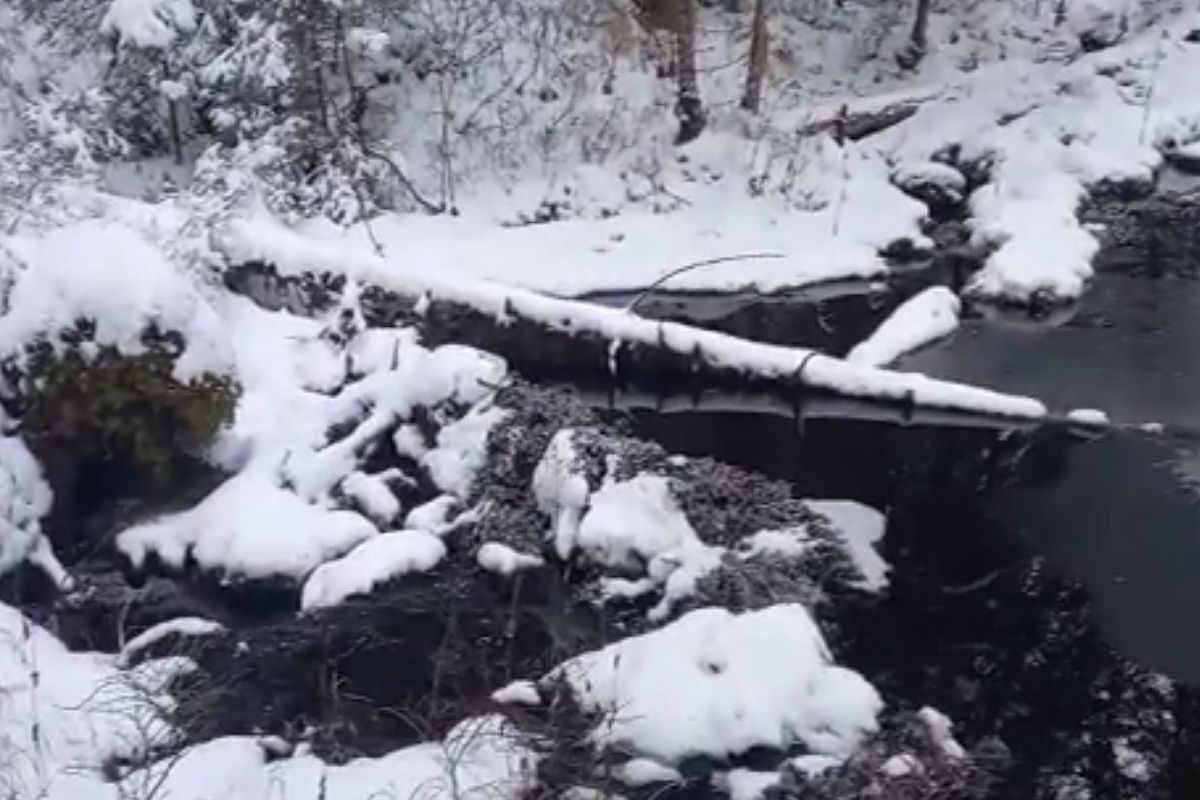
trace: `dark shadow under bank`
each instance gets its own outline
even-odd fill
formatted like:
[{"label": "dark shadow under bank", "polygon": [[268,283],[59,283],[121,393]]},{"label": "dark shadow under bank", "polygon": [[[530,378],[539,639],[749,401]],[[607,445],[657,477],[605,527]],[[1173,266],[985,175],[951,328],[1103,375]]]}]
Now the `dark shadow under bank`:
[{"label": "dark shadow under bank", "polygon": [[[593,395],[593,403],[632,410],[640,433],[674,452],[708,456],[791,482],[801,496],[856,499],[886,512],[889,526],[882,550],[892,567],[891,584],[885,595],[850,612],[845,640],[833,643],[840,659],[869,676],[890,702],[915,707],[929,703],[951,714],[967,742],[999,737],[1013,754],[999,798],[1043,798],[1047,776],[1078,772],[1100,787],[1094,798],[1200,798],[1200,748],[1193,738],[1200,724],[1193,687],[1200,684],[1200,582],[1193,579],[1200,557],[1200,503],[1172,466],[1178,446],[1168,439],[1121,433],[1090,439],[1062,427],[998,428],[994,420],[916,412],[907,419],[868,406],[822,405],[790,409],[781,401],[731,395],[696,398],[610,393]],[[1128,738],[1170,761],[1170,793],[1127,794],[1131,782],[1115,773],[1111,742]],[[1183,682],[1172,696],[1161,695],[1157,672]],[[1175,717],[1170,731],[1158,719],[1166,713]]]}]

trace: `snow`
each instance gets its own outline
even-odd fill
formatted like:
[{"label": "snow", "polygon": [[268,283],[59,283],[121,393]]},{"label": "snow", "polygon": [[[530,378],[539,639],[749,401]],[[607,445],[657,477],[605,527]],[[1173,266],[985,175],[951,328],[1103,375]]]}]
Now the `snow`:
[{"label": "snow", "polygon": [[[326,323],[261,309],[243,298],[224,296],[213,306],[234,345],[235,374],[242,388],[233,423],[213,447],[213,459],[235,474],[193,509],[135,526],[117,535],[118,546],[138,568],[153,554],[171,568],[182,569],[190,555],[201,568],[240,578],[284,577],[300,582],[319,565],[343,554],[398,520],[403,509],[388,483],[412,480],[398,470],[372,474],[363,472],[360,464],[375,441],[411,419],[418,408],[432,410],[446,422],[436,448],[420,455],[435,479],[465,493],[474,470],[482,463],[487,432],[503,412],[487,407],[487,399],[508,370],[502,359],[471,348],[450,345],[429,349],[418,344],[412,330],[376,329],[353,334],[340,351],[326,334]],[[337,507],[346,501],[371,517]]]},{"label": "snow", "polygon": [[322,564],[316,568],[304,583],[301,600],[301,609],[308,611],[337,605],[352,595],[367,594],[376,586],[403,575],[430,571],[446,556],[446,546],[439,537],[424,531],[400,531],[381,534],[362,543],[341,558]]},{"label": "snow", "polygon": [[480,567],[490,572],[507,577],[523,570],[539,568],[545,564],[544,560],[540,556],[523,553],[515,550],[500,542],[486,542],[478,550],[476,560]]},{"label": "snow", "polygon": [[1067,413],[1067,420],[1085,425],[1097,427],[1106,427],[1110,425],[1110,421],[1106,413],[1097,409],[1073,409]]},{"label": "snow", "polygon": [[450,523],[450,515],[461,502],[455,495],[443,494],[412,509],[405,518],[405,528],[411,530],[420,530],[432,533],[439,533],[445,530]]},{"label": "snow", "polygon": [[608,481],[591,495],[589,509],[580,522],[576,545],[589,560],[607,567],[628,568],[653,559],[665,553],[699,544],[698,537],[672,496],[668,480],[661,476],[643,473],[624,481]]},{"label": "snow", "polygon": [[901,356],[951,334],[958,327],[961,301],[951,290],[942,286],[936,286],[925,290],[901,304],[868,338],[854,347],[845,359],[851,363],[880,367],[893,363]]},{"label": "snow", "polygon": [[886,519],[883,514],[868,506],[853,501],[837,500],[807,500],[807,505],[817,513],[828,518],[855,566],[862,576],[858,584],[862,589],[875,592],[883,590],[888,584],[888,573],[890,568],[877,549],[884,536],[886,528]]},{"label": "snow", "polygon": [[498,406],[484,407],[476,406],[460,419],[441,428],[437,435],[436,446],[424,455],[421,462],[428,470],[433,481],[442,490],[465,500],[469,495],[476,474],[486,461],[486,450],[487,438],[493,428],[503,420],[507,412]]},{"label": "snow", "polygon": [[887,776],[893,778],[904,777],[922,771],[922,765],[916,757],[907,753],[902,753],[891,757],[883,763],[880,769]]},{"label": "snow", "polygon": [[111,0],[111,4],[101,23],[101,32],[115,34],[123,41],[139,47],[163,49],[168,46],[180,32],[185,32],[194,28],[196,23],[196,12],[190,0]]},{"label": "snow", "polygon": [[743,768],[736,768],[722,775],[721,786],[727,792],[731,800],[761,800],[765,795],[766,791],[779,783],[782,776],[778,771],[759,771]]},{"label": "snow", "polygon": [[1074,0],[1066,5],[1065,22],[1070,29],[1081,37],[1087,35],[1107,44],[1115,43],[1125,31],[1128,23],[1128,16],[1135,4],[1132,0]]},{"label": "snow", "polygon": [[186,346],[174,365],[174,375],[184,381],[206,372],[224,374],[231,370],[233,354],[229,334],[215,310],[184,272],[171,265],[162,250],[125,223],[109,219],[91,219],[41,234],[9,236],[5,244],[25,266],[16,274],[5,313],[0,318],[0,353],[20,359],[24,348],[43,337],[56,342],[59,335],[83,319],[95,323],[94,343],[114,347],[126,355],[144,352],[143,334],[151,324],[164,331],[178,331],[184,338]]},{"label": "snow", "polygon": [[1022,299],[1041,294],[1054,299],[1073,299],[1081,294],[1085,281],[1092,276],[1091,260],[1099,250],[1098,241],[1076,220],[1076,211],[1084,196],[1083,186],[1078,180],[1054,170],[1039,151],[1022,152],[1003,163],[998,181],[973,193],[971,203],[976,222],[973,237],[975,242],[995,247],[984,268],[971,277],[967,290],[982,297]]},{"label": "snow", "polygon": [[341,483],[342,491],[357,502],[358,506],[377,524],[383,526],[388,524],[397,518],[401,511],[401,505],[384,480],[377,476],[357,471],[347,476]]},{"label": "snow", "polygon": [[918,717],[927,727],[934,741],[948,757],[956,759],[964,758],[966,753],[962,746],[955,740],[952,734],[953,723],[945,714],[929,706],[925,706],[918,711]]},{"label": "snow", "polygon": [[417,424],[405,423],[397,428],[393,436],[393,441],[398,453],[419,462],[429,450],[423,434]]},{"label": "snow", "polygon": [[40,521],[50,510],[53,498],[51,490],[44,478],[40,466],[21,439],[14,437],[0,437],[0,507],[3,511],[0,517],[0,576],[40,550],[49,551],[49,546],[41,531]]},{"label": "snow", "polygon": [[766,530],[757,532],[745,538],[738,543],[738,554],[744,558],[749,558],[761,555],[767,555],[785,558],[797,558],[809,552],[811,542],[804,527],[796,527],[781,530]]},{"label": "snow", "polygon": [[851,753],[864,735],[875,730],[882,703],[877,693],[860,675],[833,664],[824,641],[808,612],[800,605],[780,605],[739,615],[720,608],[698,609],[651,633],[632,637],[570,660],[551,673],[547,680],[566,679],[584,708],[605,715],[595,734],[598,744],[673,765],[695,755],[725,759],[758,746],[781,748],[803,743],[811,752],[840,756]]},{"label": "snow", "polygon": [[915,190],[927,187],[936,187],[948,201],[960,202],[964,199],[967,188],[966,178],[960,171],[946,164],[934,161],[924,161],[920,162],[905,162],[896,167],[892,174],[892,179],[895,184],[903,188]]},{"label": "snow", "polygon": [[789,759],[788,764],[798,772],[810,778],[818,776],[829,770],[841,766],[846,759],[820,754],[806,754]]},{"label": "snow", "polygon": [[180,617],[151,626],[124,644],[117,659],[118,666],[126,666],[133,662],[139,654],[159,641],[172,636],[195,637],[217,634],[225,630],[224,625],[212,620],[195,617]]},{"label": "snow", "polygon": [[1125,777],[1135,782],[1146,783],[1152,778],[1153,774],[1149,760],[1146,755],[1133,748],[1127,738],[1119,737],[1112,740],[1111,747],[1118,771]]},{"label": "snow", "polygon": [[[205,230],[235,263],[260,256],[288,275],[323,268],[418,299],[463,302],[503,322],[515,312],[554,327],[619,342],[658,343],[718,366],[861,397],[1025,417],[1046,413],[1038,401],[876,368],[953,330],[960,304],[947,290],[931,290],[902,307],[846,360],[641,318],[630,312],[547,296],[646,287],[681,265],[754,253],[767,257],[704,265],[667,279],[666,289],[771,289],[888,274],[878,248],[903,237],[923,246],[923,206],[897,189],[925,184],[966,202],[972,241],[991,252],[965,291],[997,300],[1074,299],[1086,288],[1098,242],[1076,217],[1090,187],[1105,181],[1148,180],[1167,157],[1198,152],[1200,127],[1195,85],[1200,49],[1182,45],[1174,21],[1145,25],[1154,3],[1077,0],[1062,31],[1051,27],[1048,3],[935,4],[930,53],[913,75],[898,76],[889,54],[903,30],[873,40],[860,3],[846,3],[842,30],[817,31],[805,20],[781,19],[777,41],[799,59],[795,69],[772,70],[769,112],[757,117],[724,110],[734,70],[701,70],[714,118],[705,137],[683,149],[662,139],[670,117],[670,83],[628,68],[643,54],[622,54],[612,95],[586,96],[546,154],[521,141],[462,141],[461,215],[389,215],[372,222],[382,256],[366,240],[365,229],[240,217],[230,230]],[[339,347],[322,336],[329,321],[268,312],[223,292],[215,275],[180,266],[175,240],[183,207],[118,202],[82,189],[71,198],[79,219],[59,229],[12,228],[0,241],[10,289],[0,325],[0,354],[7,356],[86,317],[97,323],[96,342],[135,354],[148,324],[181,331],[187,345],[176,376],[231,372],[242,387],[235,420],[211,455],[234,476],[194,508],[122,531],[117,545],[139,567],[152,555],[179,569],[189,562],[235,577],[304,579],[305,607],[321,607],[400,575],[433,567],[444,555],[451,510],[468,499],[500,412],[486,401],[508,372],[502,361],[466,347],[423,348],[412,330],[370,330]],[[588,670],[577,689],[616,720],[600,737],[645,754],[621,767],[634,784],[695,751],[721,758],[756,744],[800,743],[817,752],[790,762],[802,771],[836,764],[873,725],[880,699],[857,675],[835,667],[804,609],[784,607],[740,615],[703,608],[664,628],[567,662]],[[758,531],[733,554],[700,543],[662,477],[643,473],[625,481],[582,474],[569,432],[562,432],[539,463],[533,487],[557,555],[601,568],[605,596],[660,593],[651,619],[664,620],[723,557],[800,556],[810,544],[805,530]],[[159,680],[159,674],[119,669],[161,635],[200,635],[208,620],[172,620],[135,638],[119,657],[72,653],[0,606],[0,749],[38,755],[14,774],[31,796],[115,798],[117,788],[100,782],[99,763],[139,747],[127,720],[85,702],[130,679]],[[304,754],[267,763],[262,739],[223,739],[190,750],[169,776],[167,797],[258,799],[283,786],[291,797],[342,800],[375,795],[490,796],[492,778],[513,778],[513,747],[494,748],[461,784],[442,742],[331,768]],[[39,527],[52,498],[36,463],[18,438],[0,438],[0,573],[25,559],[70,585]],[[127,45],[161,49],[196,23],[188,0],[112,0],[102,27]],[[382,534],[404,513],[384,474],[362,473],[363,449],[378,435],[389,435],[447,494],[407,514],[404,531]],[[830,517],[871,591],[886,587],[888,567],[877,551],[886,520],[864,506],[824,500],[812,506]],[[794,132],[849,101],[855,111],[908,100],[923,104],[911,121],[843,147],[820,134],[797,141]],[[431,185],[422,153],[428,111],[421,81],[388,89],[417,99],[393,104],[406,118],[387,145],[422,186]],[[569,186],[577,217],[544,225],[500,226]],[[487,541],[474,554],[481,567],[505,574],[542,564],[540,557]],[[702,60],[724,59],[741,34],[703,25]],[[1129,741],[1113,740],[1116,764],[1133,781],[1151,767]],[[921,714],[947,755],[963,754],[945,717],[928,708]],[[30,96],[55,71],[18,63],[13,85]],[[734,770],[728,784],[750,794],[778,775]],[[430,444],[412,419],[417,408],[450,422]],[[1061,48],[1067,36],[1122,41],[1099,54]],[[1085,425],[1109,424],[1100,411],[1077,409],[1065,417]],[[586,51],[573,51],[585,82],[601,73]],[[354,32],[354,40],[380,50],[378,33]],[[184,80],[158,86],[186,103]],[[457,88],[483,98],[473,71]],[[479,164],[506,176],[494,184],[480,176]],[[330,431],[355,428],[346,440],[329,442]],[[0,97],[0,129],[13,117]],[[366,517],[337,507],[348,498]],[[518,137],[540,130],[541,114]],[[34,663],[44,684],[29,686]],[[541,100],[552,117],[562,105]]]},{"label": "snow", "polygon": [[[456,217],[386,216],[372,223],[372,232],[386,254],[431,272],[496,281],[562,296],[574,296],[601,291],[621,291],[646,287],[683,265],[755,253],[768,253],[773,257],[733,261],[687,270],[664,284],[674,290],[770,291],[840,279],[876,277],[887,270],[876,250],[896,238],[924,239],[919,230],[920,206],[875,175],[862,176],[844,211],[845,236],[831,237],[833,209],[823,214],[797,215],[784,205],[756,202],[732,192],[706,194],[687,208],[668,215],[634,211],[609,220],[566,220],[547,225],[501,227],[488,213]],[[316,243],[375,259],[374,248],[361,226],[348,229],[311,221],[299,231]],[[546,263],[571,263],[571,269],[546,269]]]},{"label": "snow", "polygon": [[0,785],[14,798],[67,798],[91,795],[92,784],[101,785],[103,765],[111,759],[145,756],[149,748],[170,742],[173,733],[161,716],[174,706],[165,689],[169,680],[194,666],[184,658],[150,662],[130,671],[118,670],[115,657],[92,653],[72,653],[49,633],[28,620],[15,609],[0,603]]},{"label": "snow", "polygon": [[656,783],[683,783],[683,777],[678,770],[664,765],[651,759],[641,758],[633,758],[621,764],[616,771],[616,778],[628,786],[638,787]]},{"label": "snow", "polygon": [[503,705],[515,705],[538,706],[542,704],[541,696],[536,684],[530,681],[520,680],[515,681],[492,693],[491,697],[494,702]]},{"label": "snow", "polygon": [[532,489],[540,511],[550,516],[551,526],[548,535],[559,558],[565,560],[569,558],[577,543],[579,524],[590,493],[587,477],[578,468],[578,455],[573,444],[574,430],[564,429],[555,433],[535,469],[532,480]]},{"label": "snow", "polygon": [[[771,289],[886,273],[878,248],[900,239],[925,244],[920,223],[927,209],[895,187],[927,184],[956,199],[974,187],[968,206],[976,243],[997,248],[970,287],[978,295],[1024,303],[1039,294],[1067,300],[1078,296],[1090,274],[1096,243],[1074,215],[1088,188],[1104,181],[1149,180],[1162,161],[1157,131],[1183,130],[1198,110],[1190,87],[1200,56],[1181,40],[1190,22],[1169,3],[1072,0],[1066,25],[1055,25],[1053,3],[1017,0],[1007,4],[947,4],[932,11],[929,52],[915,71],[896,71],[894,57],[909,26],[892,7],[856,2],[839,9],[839,26],[818,25],[803,15],[777,21],[776,41],[799,62],[769,73],[764,114],[752,117],[735,112],[746,31],[722,18],[700,26],[701,79],[711,118],[705,136],[683,148],[671,147],[670,87],[631,62],[615,64],[613,93],[602,95],[596,83],[608,62],[585,44],[576,51],[586,103],[565,108],[566,97],[534,108],[509,98],[534,120],[570,119],[572,133],[534,147],[521,126],[501,125],[465,136],[453,154],[466,182],[456,199],[459,216],[389,215],[373,221],[371,231],[310,222],[294,233],[317,250],[339,251],[376,268],[498,283],[562,296],[643,288],[683,265],[748,254],[779,256],[711,264],[673,276],[665,286],[679,290]],[[919,105],[916,116],[890,129],[840,147],[827,135],[796,136],[796,131],[833,118],[844,104],[852,114],[904,103]],[[421,146],[437,136],[407,114],[395,121],[398,150],[418,162]],[[543,224],[512,225],[543,201],[562,206],[564,219]],[[437,108],[421,87],[396,86],[401,108]],[[471,77],[492,88],[504,65],[494,63]],[[1080,53],[1080,38],[1119,43],[1100,52]],[[531,47],[517,30],[502,47]],[[966,182],[967,166],[991,164]],[[430,186],[440,165],[428,164]],[[571,264],[571,269],[546,269],[544,264]]]},{"label": "snow", "polygon": [[[269,758],[267,741],[248,737],[225,737],[188,749],[181,759],[159,765],[125,779],[123,788],[161,783],[159,796],[173,800],[261,800],[283,796],[291,800],[361,800],[374,797],[419,798],[426,800],[516,800],[531,783],[534,758],[515,731],[499,716],[471,718],[454,727],[442,742],[429,742],[407,747],[376,758],[360,758],[341,765],[330,765],[311,755],[299,754],[280,759]],[[116,792],[100,798],[116,800]]]},{"label": "snow", "polygon": [[[566,560],[575,554],[596,565],[615,570],[645,569],[648,583],[634,585],[639,595],[653,586],[662,589],[661,601],[648,611],[651,621],[663,621],[681,601],[694,594],[699,580],[719,566],[725,550],[707,546],[701,541],[671,495],[668,479],[644,472],[624,481],[608,479],[592,494],[585,478],[578,470],[573,431],[565,428],[553,437],[534,472],[532,488],[540,509],[552,519],[548,536],[560,558]],[[627,596],[620,582],[609,582],[608,597]]]},{"label": "snow", "polygon": [[299,580],[323,562],[340,555],[379,533],[373,524],[356,512],[322,509],[280,486],[269,472],[254,469],[232,477],[191,510],[144,523],[122,531],[117,536],[117,548],[129,558],[135,568],[141,568],[152,553],[173,569],[182,569],[190,554],[200,567],[244,578],[289,577]]}]

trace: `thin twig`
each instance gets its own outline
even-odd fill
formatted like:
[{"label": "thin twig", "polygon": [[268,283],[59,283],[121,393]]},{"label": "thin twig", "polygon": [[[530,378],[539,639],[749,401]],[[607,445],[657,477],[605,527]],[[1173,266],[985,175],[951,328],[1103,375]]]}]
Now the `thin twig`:
[{"label": "thin twig", "polygon": [[660,277],[638,294],[629,304],[625,310],[632,313],[636,313],[638,305],[650,294],[670,279],[686,272],[706,266],[741,261],[785,258],[784,253],[760,252],[719,257],[690,263],[670,271]]}]

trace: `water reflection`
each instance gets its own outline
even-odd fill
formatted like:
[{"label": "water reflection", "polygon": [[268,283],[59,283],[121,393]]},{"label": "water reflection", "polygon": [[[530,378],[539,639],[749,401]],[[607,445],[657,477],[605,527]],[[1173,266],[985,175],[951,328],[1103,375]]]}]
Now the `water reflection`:
[{"label": "water reflection", "polygon": [[802,496],[852,498],[908,521],[905,526],[890,525],[886,547],[905,547],[904,536],[943,536],[960,551],[1005,551],[1003,559],[977,554],[975,570],[957,577],[964,585],[1016,560],[1043,559],[1051,573],[1084,585],[1098,626],[1114,647],[1147,667],[1200,685],[1200,496],[1200,444],[1133,432],[1117,432],[1097,438],[1081,436],[1062,426],[1033,427],[955,413],[889,408],[837,398],[815,398],[799,404],[759,395],[710,392],[697,396],[615,392],[591,396],[594,404],[634,411],[641,434],[662,442],[670,451],[712,457],[790,481]]}]

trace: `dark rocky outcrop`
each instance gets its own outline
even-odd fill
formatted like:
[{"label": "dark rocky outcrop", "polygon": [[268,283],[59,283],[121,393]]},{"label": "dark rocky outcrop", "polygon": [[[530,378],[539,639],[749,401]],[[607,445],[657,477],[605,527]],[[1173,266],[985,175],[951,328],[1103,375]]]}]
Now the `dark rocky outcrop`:
[{"label": "dark rocky outcrop", "polygon": [[1156,187],[1150,191],[1143,187],[1100,186],[1093,191],[1081,212],[1081,218],[1094,229],[1100,240],[1101,249],[1095,261],[1097,270],[1122,271],[1152,277],[1168,276],[1195,277],[1200,263],[1200,181],[1168,171],[1161,176]]}]

